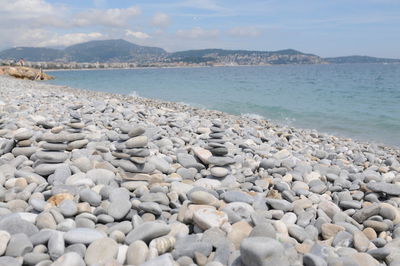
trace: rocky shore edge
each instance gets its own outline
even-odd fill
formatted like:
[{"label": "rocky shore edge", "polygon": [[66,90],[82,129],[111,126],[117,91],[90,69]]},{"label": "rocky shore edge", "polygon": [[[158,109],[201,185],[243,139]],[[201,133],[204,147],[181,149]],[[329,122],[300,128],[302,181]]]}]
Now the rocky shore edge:
[{"label": "rocky shore edge", "polygon": [[205,265],[209,266],[232,265],[400,265],[400,149],[363,143],[319,133],[314,130],[302,130],[274,125],[267,121],[235,116],[216,111],[199,109],[180,104],[129,96],[81,90],[0,76],[0,265],[147,265]]},{"label": "rocky shore edge", "polygon": [[29,67],[17,66],[0,66],[0,75],[4,75],[9,76],[20,79],[35,80],[51,80],[55,78],[45,73],[40,69],[33,68]]}]

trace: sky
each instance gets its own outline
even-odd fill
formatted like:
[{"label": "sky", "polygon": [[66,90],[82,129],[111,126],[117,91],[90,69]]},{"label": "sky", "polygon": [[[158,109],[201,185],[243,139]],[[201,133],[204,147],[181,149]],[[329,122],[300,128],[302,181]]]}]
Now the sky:
[{"label": "sky", "polygon": [[140,45],[161,47],[170,52],[191,49],[216,48],[271,51],[292,48],[303,52],[316,54],[324,57],[354,55],[365,55],[381,57],[400,58],[400,0],[222,0],[83,0],[0,0],[0,50],[12,47],[21,46],[62,47],[91,40],[124,39]]}]

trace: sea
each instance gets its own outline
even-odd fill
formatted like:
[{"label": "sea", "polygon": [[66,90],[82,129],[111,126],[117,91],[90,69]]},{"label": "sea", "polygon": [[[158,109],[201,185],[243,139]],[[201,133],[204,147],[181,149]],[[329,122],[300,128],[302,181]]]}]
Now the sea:
[{"label": "sea", "polygon": [[48,83],[98,91],[138,96],[182,103],[197,107],[222,111],[233,114],[268,120],[276,124],[306,129],[316,129],[317,131],[361,141],[400,147],[400,64],[325,64],[319,65],[242,66],[216,67],[170,68],[115,69],[103,70],[47,71],[56,78]]}]

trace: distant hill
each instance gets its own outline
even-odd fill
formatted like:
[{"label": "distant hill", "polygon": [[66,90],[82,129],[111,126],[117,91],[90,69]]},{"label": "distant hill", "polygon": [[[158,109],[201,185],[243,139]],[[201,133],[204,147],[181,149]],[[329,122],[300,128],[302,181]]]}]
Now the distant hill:
[{"label": "distant hill", "polygon": [[345,63],[400,63],[400,59],[399,59],[379,58],[367,56],[342,56],[344,57],[339,57],[325,58],[323,59],[329,63],[334,63],[338,64]]},{"label": "distant hill", "polygon": [[191,50],[172,53],[167,57],[172,61],[195,62],[217,62],[223,64],[257,65],[262,64],[309,64],[322,63],[321,58],[315,55],[307,54],[291,49],[275,51],[259,51],[237,50],[211,49],[203,49],[199,50]]},{"label": "distant hill", "polygon": [[129,62],[133,61],[138,62],[155,62],[161,57],[166,57],[167,52],[161,48],[143,46],[137,45],[121,39],[113,40],[92,41],[69,46],[62,50],[47,48],[19,47],[7,49],[1,52],[0,53],[0,59],[16,59],[23,58],[27,61],[38,62],[60,61],[61,62],[86,62],[90,63],[97,62]]},{"label": "distant hill", "polygon": [[166,51],[161,48],[143,46],[137,45],[121,39],[116,40],[91,41],[70,46],[64,50],[67,55],[68,61],[85,62],[123,62],[151,60],[166,55]]},{"label": "distant hill", "polygon": [[289,49],[274,51],[224,50],[226,49],[209,49],[191,50],[168,53],[163,48],[143,46],[132,43],[122,39],[116,39],[112,40],[105,40],[91,41],[70,46],[63,49],[24,47],[11,48],[0,52],[0,60],[17,60],[23,57],[26,61],[35,62],[52,62],[58,64],[62,63],[67,65],[72,62],[85,63],[93,64],[97,62],[102,63],[128,63],[138,66],[169,66],[198,64],[203,65],[262,65],[285,64],[309,64],[332,63],[393,63],[400,62],[400,59],[395,59],[377,58],[365,56],[352,56],[329,58],[322,58],[316,55],[303,53],[297,50]]}]

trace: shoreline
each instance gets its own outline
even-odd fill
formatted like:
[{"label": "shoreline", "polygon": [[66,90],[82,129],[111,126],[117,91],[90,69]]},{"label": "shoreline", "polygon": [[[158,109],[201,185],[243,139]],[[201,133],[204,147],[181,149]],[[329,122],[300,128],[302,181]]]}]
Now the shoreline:
[{"label": "shoreline", "polygon": [[[126,95],[100,92],[10,78],[0,76],[0,234],[5,256],[0,257],[0,264],[15,265],[57,262],[58,266],[110,263],[114,265],[187,265],[195,263],[206,266],[279,264],[286,265],[321,264],[386,265],[400,263],[398,252],[400,245],[400,148],[359,142],[311,130],[280,126],[270,122],[177,103]],[[25,249],[15,247],[16,242]]]}]

